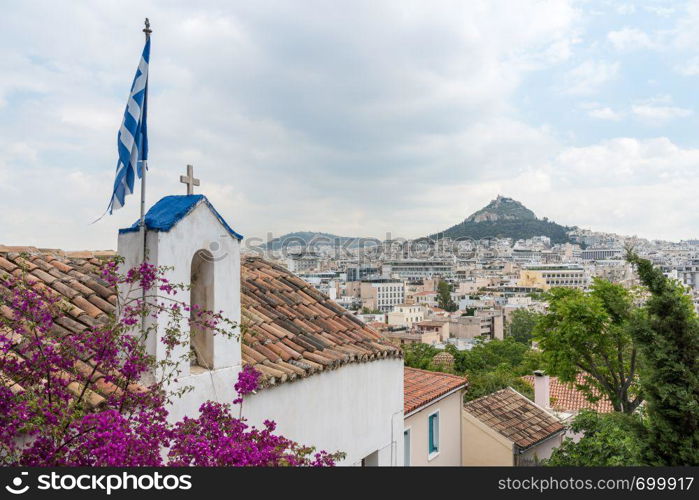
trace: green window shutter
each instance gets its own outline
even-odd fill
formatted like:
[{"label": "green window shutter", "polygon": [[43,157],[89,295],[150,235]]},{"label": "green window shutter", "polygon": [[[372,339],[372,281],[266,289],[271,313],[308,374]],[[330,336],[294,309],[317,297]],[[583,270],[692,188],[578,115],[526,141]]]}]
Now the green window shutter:
[{"label": "green window shutter", "polygon": [[439,415],[438,413],[430,415],[428,420],[429,442],[429,448],[428,446],[429,453],[436,453],[439,449]]}]

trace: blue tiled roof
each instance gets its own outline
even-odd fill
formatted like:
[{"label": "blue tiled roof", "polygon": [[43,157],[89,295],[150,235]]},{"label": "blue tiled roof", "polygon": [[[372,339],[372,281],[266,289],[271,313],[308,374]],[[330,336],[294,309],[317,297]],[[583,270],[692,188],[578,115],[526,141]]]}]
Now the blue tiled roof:
[{"label": "blue tiled roof", "polygon": [[[240,240],[244,237],[233,230],[216,210],[210,202],[204,195],[199,194],[197,195],[173,195],[164,197],[151,207],[145,216],[145,225],[148,230],[168,232],[179,221],[189,213],[201,202],[205,203],[231,236]],[[139,231],[139,221],[136,221],[133,225],[128,228],[123,228],[119,230],[120,234]]]}]

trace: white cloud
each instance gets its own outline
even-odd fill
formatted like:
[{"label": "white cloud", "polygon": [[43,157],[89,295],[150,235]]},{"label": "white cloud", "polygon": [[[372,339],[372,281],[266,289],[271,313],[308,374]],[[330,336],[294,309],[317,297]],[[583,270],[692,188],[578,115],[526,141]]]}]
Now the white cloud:
[{"label": "white cloud", "polygon": [[619,4],[616,6],[616,10],[619,14],[624,15],[631,14],[635,12],[636,11],[636,7],[632,4]]},{"label": "white cloud", "polygon": [[615,49],[622,52],[626,52],[643,49],[652,49],[656,47],[656,43],[652,41],[648,34],[636,28],[626,27],[617,31],[612,31],[607,34],[607,38],[611,42]]},{"label": "white cloud", "polygon": [[658,124],[663,124],[668,121],[676,118],[680,118],[690,116],[693,112],[689,109],[671,106],[665,106],[645,105],[641,104],[632,106],[632,112],[641,118],[656,122]]},{"label": "white cloud", "polygon": [[[163,195],[183,192],[177,178],[187,163],[193,163],[203,191],[236,229],[249,237],[305,229],[352,235],[382,236],[387,231],[408,237],[425,235],[452,225],[499,194],[514,196],[541,215],[564,223],[655,237],[680,238],[699,225],[696,184],[688,181],[699,166],[699,151],[679,147],[667,138],[649,139],[619,138],[574,148],[560,142],[568,131],[521,118],[515,99],[529,75],[573,59],[583,43],[578,7],[566,2],[479,0],[438,4],[355,2],[342,10],[332,3],[262,2],[132,2],[56,5],[52,2],[21,2],[4,9],[0,25],[0,101],[6,101],[0,119],[0,243],[73,248],[115,248],[117,228],[134,222],[138,210],[135,196],[115,215],[89,225],[105,208],[113,178],[116,135],[143,38],[133,20],[151,14],[154,31],[151,76],[149,204]],[[570,71],[561,92],[590,96],[619,75],[620,62],[588,58]],[[633,112],[612,101],[581,107],[592,118],[614,121]],[[632,103],[665,111],[666,116],[682,110],[668,98]]]},{"label": "white cloud", "polygon": [[622,119],[622,115],[608,107],[601,107],[589,110],[587,114],[591,117],[602,120],[613,121],[618,121]]},{"label": "white cloud", "polygon": [[400,211],[401,216],[408,217],[419,225],[427,225],[440,218],[446,218],[453,224],[484,205],[498,194],[510,196],[522,202],[540,217],[546,216],[558,223],[649,238],[679,239],[699,236],[695,228],[699,227],[699,200],[696,196],[696,183],[687,181],[699,167],[699,149],[682,149],[664,136],[651,139],[617,138],[582,147],[565,147],[548,161],[530,165],[515,175],[505,178],[458,184],[437,186],[415,195],[415,200],[422,199],[421,210],[414,205]]},{"label": "white cloud", "polygon": [[644,9],[649,12],[661,17],[669,17],[676,13],[677,9],[673,7],[663,6],[658,5],[654,6],[653,5],[644,6]]},{"label": "white cloud", "polygon": [[[143,41],[137,20],[150,15],[154,31],[151,63],[149,204],[162,195],[182,192],[177,178],[186,163],[192,163],[206,193],[235,228],[248,236],[306,228],[348,234],[379,235],[387,229],[420,235],[441,224],[436,220],[418,227],[410,220],[392,217],[397,207],[412,203],[411,196],[437,185],[520,175],[521,170],[544,161],[555,148],[551,130],[513,118],[513,96],[528,73],[553,66],[570,58],[577,42],[580,13],[570,2],[502,1],[445,2],[438,5],[415,1],[397,3],[354,2],[342,9],[331,3],[266,2],[139,2],[132,0],[117,3],[73,3],[59,7],[52,2],[20,2],[4,9],[0,25],[0,101],[6,101],[0,119],[0,165],[11,186],[2,185],[0,242],[69,248],[114,248],[117,227],[132,223],[139,206],[133,196],[117,214],[89,226],[106,206],[113,178],[116,134]],[[25,157],[7,154],[21,142],[30,150]]]},{"label": "white cloud", "polygon": [[661,126],[674,119],[688,117],[694,114],[692,110],[672,105],[673,103],[671,96],[664,95],[634,103],[631,108],[631,112],[641,120],[650,125]]},{"label": "white cloud", "polygon": [[546,171],[551,185],[545,201],[539,199],[531,205],[535,210],[561,223],[578,225],[602,231],[609,231],[651,238],[678,239],[699,236],[699,232],[691,230],[699,226],[699,200],[696,196],[696,183],[688,181],[699,166],[699,149],[681,148],[664,136],[652,139],[618,138],[583,147],[566,148],[556,156]]},{"label": "white cloud", "polygon": [[699,56],[695,56],[688,59],[674,68],[676,72],[686,76],[690,76],[699,75]]},{"label": "white cloud", "polygon": [[587,60],[569,71],[565,76],[564,93],[576,95],[585,95],[594,94],[600,87],[616,78],[619,70],[619,62],[614,62],[591,60]]}]

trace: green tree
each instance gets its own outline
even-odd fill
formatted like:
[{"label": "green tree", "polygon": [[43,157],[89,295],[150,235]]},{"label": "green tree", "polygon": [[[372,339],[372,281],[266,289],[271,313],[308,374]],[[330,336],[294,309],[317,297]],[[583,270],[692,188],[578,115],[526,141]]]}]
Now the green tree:
[{"label": "green tree", "polygon": [[438,283],[438,294],[437,298],[439,307],[449,312],[453,312],[457,310],[458,306],[454,302],[451,295],[452,288],[450,284],[442,280]]},{"label": "green tree", "polygon": [[[453,372],[467,377],[469,381],[469,386],[466,396],[466,400],[474,399],[506,387],[511,386],[528,397],[533,398],[532,387],[523,381],[520,377],[542,367],[541,353],[533,350],[526,345],[517,342],[513,339],[507,338],[503,340],[493,340],[477,344],[473,349],[465,351],[459,351],[452,345],[447,345],[445,350],[454,356]],[[439,367],[435,367],[432,361],[434,356],[441,351],[433,346],[416,343],[404,347],[404,361],[406,366],[423,369],[442,371]]]},{"label": "green tree", "polygon": [[[632,413],[643,400],[639,393],[638,380],[638,353],[630,332],[630,320],[634,308],[632,295],[621,286],[596,278],[589,293],[577,289],[553,288],[546,295],[549,305],[548,313],[537,322],[534,336],[543,352],[547,370],[564,381],[574,383],[578,389],[584,393],[589,401],[596,402],[602,396],[608,396],[616,412]],[[582,383],[576,382],[579,374],[583,375]]]},{"label": "green tree", "polygon": [[516,370],[506,364],[503,364],[492,370],[481,371],[468,375],[469,386],[464,397],[464,401],[470,401],[508,387],[512,387],[519,392],[532,400],[534,396],[532,386],[523,381],[520,376],[515,374]]},{"label": "green tree", "polygon": [[525,359],[525,354],[530,350],[528,346],[517,342],[511,338],[507,338],[503,340],[497,339],[479,343],[470,350],[462,351],[458,351],[455,357],[455,369],[460,372],[470,374],[480,372],[491,371],[503,364],[507,366],[514,371]]},{"label": "green tree", "polygon": [[361,314],[368,314],[366,315],[373,314],[381,314],[382,312],[381,310],[377,309],[371,309],[367,307],[362,307],[361,312]]},{"label": "green tree", "polygon": [[413,343],[403,347],[404,357],[404,365],[415,368],[434,370],[435,368],[432,364],[432,358],[437,354],[442,351],[428,344],[418,343]]},{"label": "green tree", "polygon": [[571,426],[571,430],[577,433],[583,433],[583,437],[576,443],[570,438],[566,438],[560,447],[556,448],[549,459],[543,462],[544,465],[555,466],[624,466],[641,465],[639,461],[639,442],[636,436],[636,430],[640,425],[640,417],[636,415],[628,415],[616,412],[609,414],[599,414],[590,410],[583,410],[575,418]]},{"label": "green tree", "polygon": [[636,266],[641,282],[647,287],[651,295],[644,306],[635,315],[631,333],[639,347],[642,356],[641,385],[647,402],[645,427],[638,437],[643,444],[642,461],[649,465],[699,465],[699,324],[691,299],[679,283],[666,277],[648,261],[628,252],[627,259]]},{"label": "green tree", "polygon": [[513,312],[508,327],[507,335],[518,342],[528,345],[530,345],[533,335],[534,329],[541,314],[527,309],[518,309]]}]

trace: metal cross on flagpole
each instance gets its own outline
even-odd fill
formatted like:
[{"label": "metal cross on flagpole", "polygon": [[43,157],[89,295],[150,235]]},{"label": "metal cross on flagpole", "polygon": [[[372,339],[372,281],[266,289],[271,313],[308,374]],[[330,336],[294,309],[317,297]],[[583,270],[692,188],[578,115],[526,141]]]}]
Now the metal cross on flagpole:
[{"label": "metal cross on flagpole", "polygon": [[180,175],[180,182],[187,185],[187,195],[193,195],[193,186],[200,186],[200,180],[193,177],[193,166],[188,164],[186,167],[187,169],[187,175]]}]

